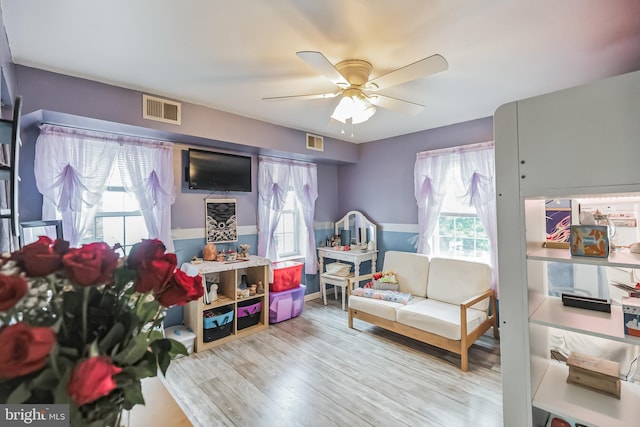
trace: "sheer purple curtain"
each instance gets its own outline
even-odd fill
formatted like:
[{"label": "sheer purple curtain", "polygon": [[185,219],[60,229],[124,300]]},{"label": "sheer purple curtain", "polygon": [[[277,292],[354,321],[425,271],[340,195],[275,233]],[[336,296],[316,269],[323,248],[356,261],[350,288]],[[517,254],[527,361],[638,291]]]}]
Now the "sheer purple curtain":
[{"label": "sheer purple curtain", "polygon": [[305,253],[305,273],[314,275],[317,271],[316,249],[313,221],[317,196],[317,168],[315,164],[260,156],[258,172],[258,255],[273,260],[277,260],[277,252],[274,235],[288,192],[292,189],[302,210],[302,215],[307,232],[307,247]]},{"label": "sheer purple curtain", "polygon": [[115,165],[121,165],[121,172],[126,190],[132,192],[140,202],[145,222],[152,238],[159,238],[165,243],[168,251],[173,251],[170,226],[170,208],[174,198],[172,156],[172,143],[103,133],[45,124],[40,127],[41,132],[37,140],[34,167],[37,188],[43,195],[42,219],[63,219],[63,234],[73,247],[79,246],[92,224],[99,204],[107,187],[108,179]]},{"label": "sheer purple curtain", "polygon": [[490,247],[490,255],[493,279],[492,285],[493,289],[497,289],[498,282],[497,271],[497,218],[496,205],[494,144],[490,142],[461,148],[459,152],[459,175],[462,186],[465,190],[463,196],[465,203],[474,207],[481,223],[485,230],[489,239]]},{"label": "sheer purple curtain", "polygon": [[418,219],[419,231],[417,243],[417,252],[429,255],[433,254],[430,243],[442,208],[442,203],[446,193],[447,183],[451,178],[451,164],[453,157],[452,153],[435,150],[436,151],[418,153],[414,169],[414,193],[418,207]]}]

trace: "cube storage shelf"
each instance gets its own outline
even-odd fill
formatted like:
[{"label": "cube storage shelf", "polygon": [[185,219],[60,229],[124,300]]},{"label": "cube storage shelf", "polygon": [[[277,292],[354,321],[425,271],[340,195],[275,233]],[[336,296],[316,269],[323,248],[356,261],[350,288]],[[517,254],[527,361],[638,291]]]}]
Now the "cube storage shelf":
[{"label": "cube storage shelf", "polygon": [[[181,269],[190,275],[200,274],[205,285],[208,276],[217,273],[218,291],[218,299],[209,304],[205,304],[202,298],[185,305],[184,318],[186,326],[195,332],[196,336],[195,345],[195,352],[200,352],[257,332],[265,330],[269,327],[268,311],[263,308],[268,307],[269,299],[269,271],[272,263],[266,258],[251,256],[245,261],[227,263],[223,262],[205,261],[197,265],[190,262],[182,264]],[[205,341],[204,314],[207,310],[233,311],[233,320],[231,321],[230,332],[226,335],[208,342]],[[237,298],[237,290],[242,274],[246,274],[248,283],[252,284],[261,281],[264,286],[264,293],[242,298]],[[243,306],[251,306],[252,313],[248,316],[238,310],[243,310]],[[255,310],[259,305],[260,311]],[[210,334],[207,339],[212,338]]]}]

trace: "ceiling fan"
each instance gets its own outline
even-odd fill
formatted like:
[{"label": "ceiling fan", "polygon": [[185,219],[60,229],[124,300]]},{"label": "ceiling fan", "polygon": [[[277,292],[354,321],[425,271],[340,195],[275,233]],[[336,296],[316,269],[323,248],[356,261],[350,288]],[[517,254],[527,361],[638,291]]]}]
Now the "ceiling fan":
[{"label": "ceiling fan", "polygon": [[448,63],[441,55],[435,54],[380,76],[370,79],[373,68],[372,64],[367,61],[358,59],[349,59],[339,62],[334,66],[322,53],[315,51],[299,51],[296,55],[338,87],[335,92],[316,94],[270,97],[262,99],[266,101],[277,101],[332,98],[342,95],[342,98],[330,117],[343,123],[350,119],[352,124],[362,123],[370,118],[375,112],[376,106],[412,115],[416,115],[424,109],[424,105],[383,95],[377,92],[383,89],[428,76],[448,69]]}]

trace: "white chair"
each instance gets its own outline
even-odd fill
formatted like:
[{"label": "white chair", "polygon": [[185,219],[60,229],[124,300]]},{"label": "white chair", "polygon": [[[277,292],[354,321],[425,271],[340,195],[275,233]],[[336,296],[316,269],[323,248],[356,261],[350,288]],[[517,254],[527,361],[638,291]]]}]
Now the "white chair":
[{"label": "white chair", "polygon": [[349,284],[349,278],[353,278],[354,274],[352,273],[347,276],[338,276],[330,274],[325,272],[321,275],[320,279],[321,289],[323,300],[324,305],[327,305],[327,297],[326,286],[330,285],[334,286],[334,294],[337,301],[338,295],[338,289],[340,289],[342,296],[342,309],[346,311],[346,288]]},{"label": "white chair", "polygon": [[[334,231],[336,235],[340,235],[342,230],[350,230],[353,237],[357,245],[363,245],[373,241],[374,248],[377,247],[376,236],[376,225],[364,216],[361,212],[355,211],[349,211],[346,215],[334,224]],[[338,289],[342,291],[342,309],[346,311],[346,288],[351,282],[354,286],[358,286],[358,282],[348,280],[354,277],[356,273],[359,275],[359,268],[356,268],[355,274],[353,271],[347,276],[343,276],[331,274],[325,271],[320,274],[319,283],[324,305],[327,305],[326,288],[327,284],[333,286],[336,300]],[[340,258],[348,262],[352,255],[345,251],[344,255],[347,259]],[[375,272],[375,264],[371,269]]]}]

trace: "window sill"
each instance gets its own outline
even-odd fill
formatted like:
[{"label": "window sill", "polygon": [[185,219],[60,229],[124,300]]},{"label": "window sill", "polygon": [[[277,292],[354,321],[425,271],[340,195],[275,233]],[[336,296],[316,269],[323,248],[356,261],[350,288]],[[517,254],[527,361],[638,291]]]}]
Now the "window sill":
[{"label": "window sill", "polygon": [[299,261],[304,262],[305,258],[305,256],[301,255],[297,255],[295,256],[290,256],[286,257],[278,258],[276,262],[289,261]]}]

